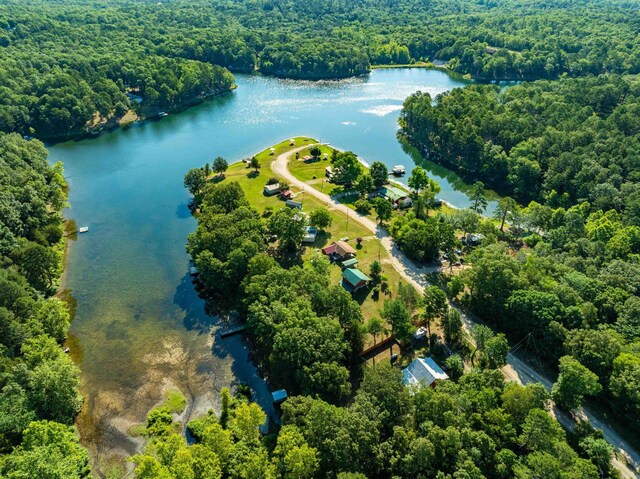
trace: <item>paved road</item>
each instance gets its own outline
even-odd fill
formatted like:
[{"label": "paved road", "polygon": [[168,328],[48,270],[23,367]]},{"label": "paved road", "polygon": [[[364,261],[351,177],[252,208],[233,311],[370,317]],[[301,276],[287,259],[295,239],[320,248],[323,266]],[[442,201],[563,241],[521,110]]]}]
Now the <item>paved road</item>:
[{"label": "paved road", "polygon": [[[332,210],[341,211],[370,231],[378,238],[390,257],[390,263],[406,281],[413,285],[421,296],[428,283],[424,275],[439,269],[419,267],[401,251],[393,241],[389,233],[372,220],[357,213],[329,196],[293,176],[288,169],[288,162],[295,153],[307,148],[309,144],[280,154],[272,163],[271,167],[275,174],[286,180],[288,184],[295,186],[326,204]],[[600,421],[589,411],[585,409],[580,415],[589,419],[592,425],[602,430],[605,438],[616,449],[617,457],[612,462],[625,479],[636,479],[640,478],[631,468],[636,470],[640,465],[640,455],[635,451],[608,425]],[[506,378],[524,384],[531,382],[540,382],[550,391],[553,381],[538,372],[510,352],[507,357],[507,365],[502,369]],[[572,429],[575,425],[574,420],[567,414],[559,410],[554,406],[552,411],[558,420],[565,428]],[[470,330],[473,325],[481,322],[477,319],[462,311],[457,305],[450,305],[459,310],[466,328]]]}]

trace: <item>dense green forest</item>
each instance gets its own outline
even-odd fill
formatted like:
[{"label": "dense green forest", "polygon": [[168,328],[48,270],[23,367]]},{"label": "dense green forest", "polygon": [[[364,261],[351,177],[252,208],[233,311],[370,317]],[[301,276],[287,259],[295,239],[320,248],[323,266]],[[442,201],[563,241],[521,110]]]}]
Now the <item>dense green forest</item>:
[{"label": "dense green forest", "polygon": [[41,0],[5,0],[0,6],[0,130],[48,138],[77,134],[117,122],[132,107],[142,113],[170,109],[231,88],[234,80],[230,72],[260,72],[283,77],[313,79],[342,78],[367,73],[371,64],[406,64],[418,61],[446,61],[451,70],[483,79],[521,79],[554,78],[565,73],[571,76],[607,73],[640,73],[639,18],[636,4],[622,1],[597,2],[591,1],[541,3],[532,1],[428,0],[335,0],[327,3],[308,0],[275,0],[149,1],[105,0],[48,2]]},{"label": "dense green forest", "polygon": [[580,427],[569,439],[554,418],[545,409],[549,394],[539,385],[522,386],[512,383],[506,384],[500,371],[474,371],[464,375],[457,382],[446,381],[435,389],[425,388],[412,395],[404,385],[401,372],[385,363],[367,369],[360,388],[348,407],[336,406],[317,398],[300,395],[283,403],[283,424],[278,433],[261,437],[260,428],[267,416],[242,394],[233,399],[225,389],[222,393],[222,409],[220,417],[210,414],[189,423],[188,428],[196,440],[195,444],[187,445],[169,411],[161,408],[151,412],[146,423],[146,434],[151,440],[144,453],[133,458],[136,479],[215,479],[228,478],[301,479],[324,478],[350,479],[383,478],[516,478],[529,479],[544,477],[575,479],[594,479],[611,476],[611,449],[599,435],[588,428]]},{"label": "dense green forest", "polygon": [[621,214],[629,224],[640,224],[640,168],[638,153],[640,149],[640,80],[636,77],[604,75],[598,77],[566,78],[556,81],[537,81],[503,89],[489,85],[473,85],[443,94],[434,99],[427,94],[415,94],[406,100],[401,120],[403,135],[435,161],[446,165],[470,181],[481,180],[500,193],[514,197],[525,203],[534,200],[555,207],[569,207],[577,203],[589,202],[593,210],[614,210]]},{"label": "dense green forest", "polygon": [[61,210],[66,201],[65,190],[66,186],[61,165],[48,166],[46,148],[38,140],[26,141],[16,134],[0,134],[0,451],[0,477],[11,479],[39,477],[85,477],[89,470],[87,453],[79,444],[71,425],[82,404],[82,399],[78,392],[79,370],[59,344],[65,339],[70,317],[66,304],[53,296],[61,271],[63,234]]},{"label": "dense green forest", "polygon": [[468,258],[473,267],[456,279],[453,295],[458,295],[476,314],[510,335],[516,344],[521,340],[530,354],[554,366],[562,355],[570,355],[597,375],[602,391],[599,396],[626,423],[640,428],[640,201],[640,122],[640,85],[636,77],[604,76],[526,83],[501,90],[494,86],[475,85],[445,93],[434,100],[421,92],[407,99],[401,118],[402,135],[436,161],[449,166],[468,179],[484,179],[491,187],[528,205],[525,209],[508,196],[499,201],[495,221],[478,217],[486,209],[482,183],[477,183],[471,194],[472,208],[439,219],[466,233],[483,233],[483,245]]},{"label": "dense green forest", "polygon": [[[359,305],[340,285],[329,286],[329,261],[317,255],[300,266],[283,267],[297,251],[270,247],[268,240],[277,217],[283,214],[289,227],[275,234],[281,244],[298,235],[294,210],[285,208],[264,219],[249,205],[239,184],[206,182],[204,169],[193,169],[185,176],[185,184],[194,195],[193,210],[198,220],[198,228],[189,238],[188,249],[198,270],[200,293],[212,306],[238,309],[246,321],[258,363],[274,388],[284,387],[295,396],[284,403],[283,428],[261,441],[258,428],[266,419],[258,407],[242,401],[231,403],[226,392],[220,419],[211,414],[190,424],[190,431],[199,444],[188,447],[178,435],[170,413],[154,409],[147,420],[147,437],[151,438],[144,455],[134,457],[137,478],[164,477],[203,477],[205,468],[212,477],[312,478],[415,477],[533,478],[544,474],[565,478],[616,477],[610,465],[612,448],[589,426],[581,424],[568,446],[564,432],[546,410],[550,396],[541,385],[506,384],[498,368],[504,365],[508,346],[503,334],[494,336],[484,325],[471,331],[478,345],[471,357],[477,367],[462,375],[462,361],[457,372],[450,370],[454,380],[412,394],[402,381],[402,372],[385,361],[376,367],[363,367],[359,358],[365,329]],[[459,314],[447,306],[445,294],[436,286],[427,289],[423,301],[408,293],[386,302],[380,314],[390,322],[394,336],[407,342],[411,335],[411,313],[419,302],[435,318],[441,318],[448,346],[468,355]],[[605,354],[580,328],[584,308],[557,306],[577,322],[575,331],[566,331],[567,345],[547,337],[541,342],[559,355],[572,354],[604,377],[594,364],[612,368],[625,343],[616,332]],[[598,393],[598,377],[569,355],[562,359],[563,374],[554,387],[553,399],[567,409],[578,408],[586,395]],[[462,277],[475,296],[463,300],[473,304],[480,291],[510,286],[495,271],[483,269],[482,248],[476,253],[478,266]],[[523,336],[538,325],[531,318],[542,308],[533,303],[527,315],[517,310],[519,325],[508,332]],[[430,353],[443,355],[444,346],[437,336],[431,340]],[[481,231],[496,238],[497,227],[486,219]],[[453,231],[454,220],[433,219]],[[399,220],[423,221],[412,212]],[[488,294],[486,301],[501,299],[500,292]],[[610,363],[598,363],[598,354],[608,356]],[[515,299],[513,305],[523,308],[524,304]],[[499,261],[517,261],[507,256]]]}]

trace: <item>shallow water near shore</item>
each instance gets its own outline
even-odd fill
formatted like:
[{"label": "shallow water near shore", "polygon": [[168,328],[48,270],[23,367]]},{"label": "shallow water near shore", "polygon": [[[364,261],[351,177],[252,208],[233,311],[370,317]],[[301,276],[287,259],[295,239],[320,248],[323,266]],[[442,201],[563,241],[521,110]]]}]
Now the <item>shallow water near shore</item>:
[{"label": "shallow water near shore", "polygon": [[[89,447],[97,471],[104,472],[110,464],[138,451],[143,441],[129,435],[131,426],[144,420],[146,413],[162,399],[163,390],[178,389],[187,397],[191,417],[218,407],[218,395],[220,388],[248,382],[263,408],[270,409],[269,391],[249,359],[249,348],[241,336],[219,341],[213,334],[223,321],[207,316],[190,280],[185,246],[187,235],[197,227],[187,207],[188,196],[182,184],[184,174],[192,167],[200,166],[218,156],[237,161],[292,136],[306,135],[356,153],[370,163],[379,159],[389,166],[404,164],[409,172],[414,162],[396,138],[397,120],[403,100],[418,89],[436,94],[465,84],[441,71],[424,69],[383,69],[366,77],[336,82],[307,82],[238,75],[236,91],[158,121],[150,121],[89,139],[61,143],[50,147],[50,161],[63,161],[70,186],[70,208],[65,214],[80,226],[89,226],[89,232],[79,236],[70,245],[64,284],[77,302],[76,315],[70,331],[72,354],[81,369],[85,404],[77,424],[83,443]],[[427,165],[442,187],[441,197],[457,207],[468,206],[464,184],[448,171]]]}]

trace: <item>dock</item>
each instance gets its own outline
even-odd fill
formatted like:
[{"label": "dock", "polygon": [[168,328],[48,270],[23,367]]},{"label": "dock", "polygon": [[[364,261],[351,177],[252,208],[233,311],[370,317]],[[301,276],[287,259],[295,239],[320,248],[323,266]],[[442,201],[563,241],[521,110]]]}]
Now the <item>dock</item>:
[{"label": "dock", "polygon": [[220,338],[224,339],[225,338],[242,333],[243,332],[247,329],[247,325],[242,325],[222,331],[219,334]]}]

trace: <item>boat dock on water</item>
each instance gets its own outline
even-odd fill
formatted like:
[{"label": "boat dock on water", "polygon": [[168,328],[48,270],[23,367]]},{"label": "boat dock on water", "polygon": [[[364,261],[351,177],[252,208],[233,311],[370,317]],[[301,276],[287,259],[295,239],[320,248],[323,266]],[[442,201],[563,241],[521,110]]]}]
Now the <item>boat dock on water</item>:
[{"label": "boat dock on water", "polygon": [[395,165],[392,170],[392,174],[395,176],[403,176],[406,172],[406,170],[404,166],[402,165]]}]

